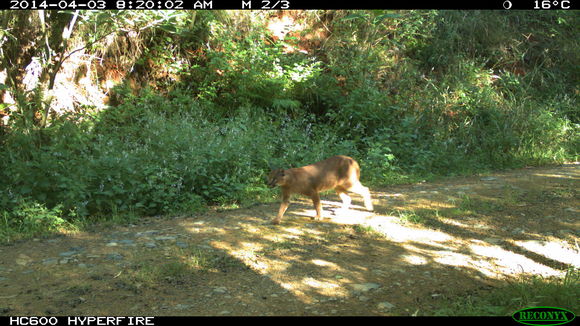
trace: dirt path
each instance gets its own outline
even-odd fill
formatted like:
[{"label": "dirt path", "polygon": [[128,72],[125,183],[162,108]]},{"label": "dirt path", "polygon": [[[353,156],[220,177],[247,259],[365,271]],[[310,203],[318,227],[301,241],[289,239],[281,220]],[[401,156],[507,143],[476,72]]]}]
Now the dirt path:
[{"label": "dirt path", "polygon": [[[555,167],[523,169],[483,176],[451,179],[439,182],[393,187],[373,192],[374,215],[357,206],[345,213],[339,210],[339,199],[333,194],[323,194],[326,220],[314,223],[309,217],[315,215],[312,206],[304,199],[294,199],[281,225],[275,226],[268,223],[277,210],[277,204],[260,205],[245,209],[206,212],[202,215],[170,219],[144,218],[136,225],[45,239],[37,239],[0,247],[0,315],[407,315],[429,311],[442,299],[503,285],[507,279],[526,273],[559,276],[570,265],[580,266],[579,240],[580,236],[580,164]],[[353,196],[353,204],[361,205],[360,198]]]}]

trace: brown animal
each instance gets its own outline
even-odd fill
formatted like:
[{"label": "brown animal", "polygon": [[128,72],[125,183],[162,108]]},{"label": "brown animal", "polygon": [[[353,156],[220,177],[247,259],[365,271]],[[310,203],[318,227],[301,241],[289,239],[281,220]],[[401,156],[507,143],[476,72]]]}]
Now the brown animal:
[{"label": "brown animal", "polygon": [[315,219],[320,219],[322,215],[322,208],[319,195],[319,192],[331,189],[335,189],[343,203],[343,209],[348,209],[352,199],[346,194],[347,190],[363,196],[366,209],[372,211],[373,207],[370,195],[369,189],[361,184],[359,180],[360,176],[360,168],[358,163],[352,158],[345,156],[335,156],[325,160],[309,165],[297,168],[285,169],[275,169],[271,171],[268,180],[268,185],[271,187],[280,186],[282,190],[282,200],[277,217],[271,221],[275,224],[279,224],[284,214],[288,207],[290,196],[296,193],[308,196],[312,199],[316,211],[316,215]]}]

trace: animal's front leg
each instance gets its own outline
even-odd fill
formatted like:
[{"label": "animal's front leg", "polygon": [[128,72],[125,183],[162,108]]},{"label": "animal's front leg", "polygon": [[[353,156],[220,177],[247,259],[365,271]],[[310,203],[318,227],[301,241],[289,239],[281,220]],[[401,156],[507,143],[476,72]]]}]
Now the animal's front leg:
[{"label": "animal's front leg", "polygon": [[271,222],[274,224],[280,224],[281,221],[283,216],[289,205],[289,201],[290,197],[289,195],[283,195],[282,203],[281,203],[277,217]]},{"label": "animal's front leg", "polygon": [[315,220],[320,220],[322,217],[322,207],[319,195],[320,194],[316,193],[311,196],[313,203],[313,204],[315,208],[316,212]]}]

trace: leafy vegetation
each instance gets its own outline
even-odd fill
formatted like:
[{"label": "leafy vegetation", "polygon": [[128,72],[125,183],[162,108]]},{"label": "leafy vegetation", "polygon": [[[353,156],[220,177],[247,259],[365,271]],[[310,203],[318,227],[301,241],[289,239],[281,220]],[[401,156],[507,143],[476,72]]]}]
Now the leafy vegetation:
[{"label": "leafy vegetation", "polygon": [[[0,208],[4,239],[62,228],[77,222],[127,214],[131,216],[191,212],[209,205],[239,205],[270,200],[276,195],[262,182],[270,165],[287,167],[304,165],[337,154],[351,155],[361,162],[364,182],[379,186],[447,175],[475,173],[484,170],[556,163],[579,158],[578,99],[580,80],[577,12],[397,11],[317,11],[288,14],[293,32],[275,38],[269,24],[278,17],[269,12],[151,12],[147,11],[54,13],[18,12],[1,13],[0,46],[2,57],[0,91],[6,100],[0,104],[1,115],[8,117],[0,127]],[[108,107],[72,98],[89,98],[91,90],[108,94]],[[37,62],[38,82],[26,83],[31,62]],[[64,97],[55,96],[55,90],[66,85],[73,88]],[[122,76],[114,88],[107,86],[113,71]],[[73,103],[71,111],[60,110],[68,96]]]},{"label": "leafy vegetation", "polygon": [[580,274],[577,269],[570,268],[564,277],[545,278],[540,276],[523,276],[513,281],[507,286],[451,299],[446,302],[440,307],[429,313],[434,315],[447,316],[506,316],[523,307],[554,306],[561,307],[576,311],[580,308],[577,299],[580,294]]}]

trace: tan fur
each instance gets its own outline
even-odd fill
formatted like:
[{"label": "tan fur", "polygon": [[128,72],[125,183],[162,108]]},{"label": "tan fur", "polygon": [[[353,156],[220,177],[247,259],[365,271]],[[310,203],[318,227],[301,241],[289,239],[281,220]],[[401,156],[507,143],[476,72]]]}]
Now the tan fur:
[{"label": "tan fur", "polygon": [[322,206],[320,202],[319,192],[331,189],[335,189],[343,202],[343,208],[348,209],[351,201],[350,197],[346,194],[347,191],[354,192],[364,197],[366,210],[373,210],[373,206],[368,188],[363,186],[359,181],[360,173],[360,168],[358,163],[352,158],[345,156],[335,156],[325,160],[309,165],[303,167],[287,169],[276,169],[271,171],[268,180],[268,185],[272,187],[279,186],[282,191],[282,202],[277,217],[271,221],[275,224],[279,224],[289,204],[289,199],[292,194],[301,194],[311,198],[316,210],[316,215],[315,219],[320,219],[322,215]]}]

